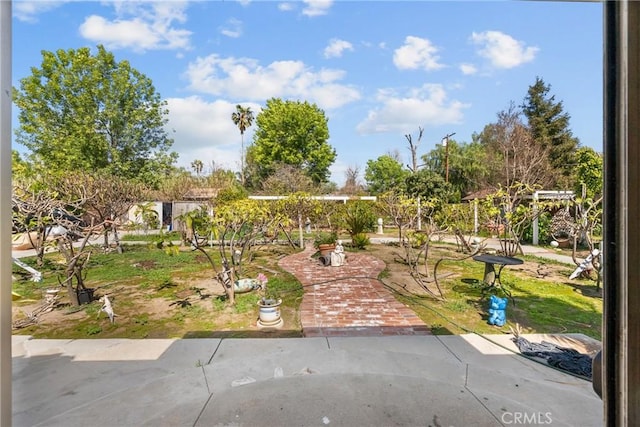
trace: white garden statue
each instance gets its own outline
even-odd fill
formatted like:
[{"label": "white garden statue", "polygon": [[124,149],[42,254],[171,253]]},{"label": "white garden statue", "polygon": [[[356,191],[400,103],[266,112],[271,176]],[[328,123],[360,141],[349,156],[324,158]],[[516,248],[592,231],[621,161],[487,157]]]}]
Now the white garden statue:
[{"label": "white garden statue", "polygon": [[98,313],[98,316],[101,312],[105,312],[109,318],[110,322],[113,323],[115,322],[115,317],[116,315],[113,310],[111,302],[108,296],[109,295],[104,295],[104,296],[100,298],[100,302],[103,302],[103,305]]},{"label": "white garden statue", "polygon": [[335,248],[333,252],[331,252],[331,266],[340,266],[344,265],[346,260],[346,256],[344,252],[344,248],[342,242],[342,240],[338,240]]}]

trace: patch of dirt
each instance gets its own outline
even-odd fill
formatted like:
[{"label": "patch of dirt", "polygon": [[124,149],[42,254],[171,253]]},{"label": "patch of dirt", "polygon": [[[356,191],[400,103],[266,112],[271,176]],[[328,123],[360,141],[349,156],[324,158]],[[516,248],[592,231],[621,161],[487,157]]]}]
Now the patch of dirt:
[{"label": "patch of dirt", "polygon": [[136,267],[142,268],[144,270],[149,270],[153,269],[156,265],[156,262],[152,260],[144,260],[139,262],[134,265]]},{"label": "patch of dirt", "polygon": [[[69,308],[69,304],[65,302],[59,301],[49,310],[41,311],[45,304],[44,300],[30,301],[12,305],[12,318],[13,322],[26,321],[32,314],[36,316],[37,323],[44,326],[49,325],[53,326],[84,317],[84,312],[67,314],[65,311]],[[20,333],[18,328],[14,333]]]},{"label": "patch of dirt", "polygon": [[[37,315],[37,322],[12,331],[16,334],[25,334],[51,338],[71,337],[89,338],[146,337],[150,338],[197,337],[205,338],[222,337],[300,337],[301,333],[297,312],[291,308],[282,306],[282,316],[285,321],[285,328],[278,330],[259,330],[257,323],[258,309],[249,306],[240,311],[233,307],[226,307],[222,300],[225,294],[221,284],[210,277],[212,273],[208,271],[186,278],[175,278],[166,286],[145,288],[119,285],[98,287],[94,290],[94,302],[72,308],[65,290],[60,290],[56,303],[52,308]],[[25,322],[29,315],[43,308],[44,299],[15,301],[12,306],[12,319],[14,323]],[[103,303],[99,300],[105,293],[109,296],[115,315],[115,324],[110,324],[107,314],[100,311]],[[140,268],[152,268],[152,261],[146,264]],[[86,330],[99,331],[87,336]]]}]

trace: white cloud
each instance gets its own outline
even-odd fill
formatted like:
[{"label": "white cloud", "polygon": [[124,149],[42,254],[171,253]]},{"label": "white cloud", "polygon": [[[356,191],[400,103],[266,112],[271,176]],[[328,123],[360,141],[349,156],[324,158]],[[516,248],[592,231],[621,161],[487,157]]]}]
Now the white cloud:
[{"label": "white cloud", "polygon": [[222,34],[231,38],[239,38],[242,34],[242,23],[239,19],[232,18],[227,21],[225,26],[220,29]]},{"label": "white cloud", "polygon": [[293,3],[289,2],[278,3],[278,9],[282,11],[291,11],[295,9],[295,7]]},{"label": "white cloud", "polygon": [[393,61],[397,68],[402,69],[413,69],[436,70],[445,66],[438,62],[439,58],[437,54],[438,50],[429,40],[413,36],[407,36],[405,40],[405,44],[401,47],[395,50],[394,54]]},{"label": "white cloud", "polygon": [[[199,159],[206,165],[210,165],[213,160],[217,166],[238,171],[240,162],[241,138],[239,131],[231,119],[231,115],[235,110],[236,103],[219,100],[212,102],[208,102],[197,96],[193,96],[185,98],[168,98],[169,120],[166,128],[174,142],[172,150],[180,154],[178,165],[190,168],[190,163],[194,160]],[[244,133],[245,150],[251,141],[255,124]],[[243,106],[250,107],[256,117],[261,109],[259,104],[242,102]]]},{"label": "white cloud", "polygon": [[190,47],[190,41],[191,31],[174,27],[174,22],[182,23],[186,21],[185,7],[186,3],[176,2],[142,3],[134,2],[113,2],[118,17],[112,21],[101,16],[95,15],[88,16],[81,25],[79,30],[82,37],[97,43],[104,44],[108,49],[129,48],[138,51],[166,49],[185,49]]},{"label": "white cloud", "polygon": [[477,67],[472,64],[464,63],[459,66],[461,72],[465,75],[471,75],[477,73]]},{"label": "white cloud", "polygon": [[322,69],[317,71],[299,61],[276,61],[266,66],[261,66],[258,61],[248,58],[223,58],[213,54],[190,63],[185,74],[189,82],[189,88],[197,92],[232,98],[247,98],[258,101],[263,101],[272,97],[304,100],[317,103],[320,108],[327,109],[336,108],[359,99],[361,94],[353,87],[339,83],[344,77],[344,71],[333,69]]},{"label": "white cloud", "polygon": [[14,16],[20,21],[33,23],[38,22],[37,15],[43,14],[64,4],[68,1],[44,1],[41,0],[37,1],[12,1],[12,11]]},{"label": "white cloud", "polygon": [[324,57],[327,58],[337,57],[341,57],[344,51],[347,50],[354,51],[353,46],[350,42],[343,40],[334,38],[330,40],[329,44],[324,50]]},{"label": "white cloud", "polygon": [[404,94],[398,94],[392,90],[379,90],[377,98],[382,105],[378,108],[370,111],[366,119],[359,123],[356,128],[359,133],[364,134],[391,132],[404,133],[411,132],[416,126],[433,127],[448,124],[458,124],[462,121],[464,109],[470,106],[459,101],[447,99],[447,94],[441,84],[426,84],[421,87],[412,89]]},{"label": "white cloud", "polygon": [[470,38],[472,43],[481,46],[477,53],[488,60],[493,67],[507,69],[516,67],[525,63],[533,61],[539,49],[538,47],[529,46],[525,46],[524,42],[516,40],[508,35],[498,31],[487,31],[480,33],[473,32]]},{"label": "white cloud", "polygon": [[302,12],[305,15],[311,17],[326,15],[333,3],[333,0],[303,0],[305,7]]}]

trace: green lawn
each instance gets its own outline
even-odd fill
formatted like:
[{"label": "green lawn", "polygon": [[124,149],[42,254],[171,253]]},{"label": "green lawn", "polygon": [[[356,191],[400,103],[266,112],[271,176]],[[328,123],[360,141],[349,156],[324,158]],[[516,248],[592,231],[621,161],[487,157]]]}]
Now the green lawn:
[{"label": "green lawn", "polygon": [[[482,295],[480,282],[484,269],[483,264],[470,260],[449,262],[439,270],[439,274],[448,273],[452,275],[439,281],[447,300],[441,302],[428,298],[405,294],[397,296],[415,311],[429,325],[436,334],[456,334],[468,332],[487,333],[509,332],[508,326],[513,326],[517,323],[528,333],[582,333],[596,339],[601,340],[602,315],[602,293],[596,290],[595,281],[585,279],[571,280],[567,278],[574,269],[570,266],[527,256],[523,257],[529,268],[506,267],[502,273],[502,284],[512,292],[513,300],[509,299],[507,309],[507,325],[499,327],[488,324],[488,294]],[[538,265],[542,262],[556,273],[545,278],[535,277],[530,268]],[[496,295],[505,298],[505,294],[497,290]]]}]

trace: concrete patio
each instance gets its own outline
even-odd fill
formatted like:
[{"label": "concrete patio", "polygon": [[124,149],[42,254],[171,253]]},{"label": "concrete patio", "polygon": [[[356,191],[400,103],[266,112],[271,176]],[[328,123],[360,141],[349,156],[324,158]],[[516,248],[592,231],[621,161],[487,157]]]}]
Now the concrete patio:
[{"label": "concrete patio", "polygon": [[[353,271],[343,285],[331,279],[332,285],[366,299],[341,308],[338,317],[321,284],[312,286],[301,305],[304,339],[142,339],[46,340],[17,335],[12,337],[13,375],[13,426],[23,426],[328,426],[504,426],[511,425],[602,426],[604,409],[590,382],[519,355],[510,335],[430,335],[427,327],[407,308],[389,300],[371,278],[379,273],[375,260],[354,257],[348,263]],[[318,267],[309,262],[309,250],[290,257],[282,267],[293,272],[306,285],[331,280],[319,274],[337,273],[330,267]],[[524,336],[532,342],[548,340],[592,354],[601,344],[581,334],[550,336]],[[377,309],[392,314],[384,325],[370,314]],[[557,254],[539,250],[537,255],[551,257]]]},{"label": "concrete patio", "polygon": [[43,340],[22,336],[13,336],[13,426],[322,426],[326,425],[343,426],[499,426],[510,425],[601,426],[603,417],[602,402],[592,390],[591,383],[517,355],[508,335],[410,336],[273,339],[83,340]]}]

